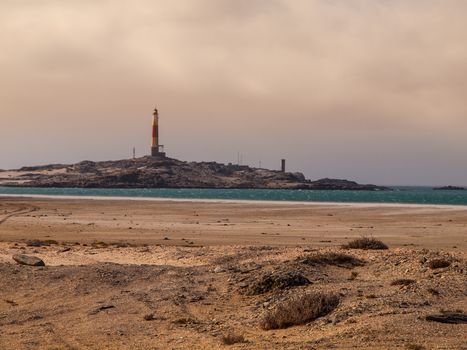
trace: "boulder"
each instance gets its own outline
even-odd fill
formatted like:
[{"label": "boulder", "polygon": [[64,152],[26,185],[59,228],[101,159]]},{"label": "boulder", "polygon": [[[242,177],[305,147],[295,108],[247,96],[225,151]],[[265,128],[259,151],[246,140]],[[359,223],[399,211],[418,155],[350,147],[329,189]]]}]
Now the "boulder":
[{"label": "boulder", "polygon": [[45,266],[45,265],[44,261],[39,258],[33,256],[29,256],[20,254],[16,254],[14,255],[13,256],[13,260],[17,262],[18,264],[30,266]]}]

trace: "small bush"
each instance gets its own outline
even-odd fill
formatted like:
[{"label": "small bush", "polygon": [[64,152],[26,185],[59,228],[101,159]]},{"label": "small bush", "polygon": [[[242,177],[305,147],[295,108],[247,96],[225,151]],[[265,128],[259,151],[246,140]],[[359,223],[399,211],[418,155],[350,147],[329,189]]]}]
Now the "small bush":
[{"label": "small bush", "polygon": [[392,287],[393,286],[407,286],[416,283],[416,281],[412,279],[398,279],[391,282]]},{"label": "small bush", "polygon": [[256,295],[266,293],[275,290],[281,290],[292,287],[307,285],[311,283],[308,279],[298,272],[291,271],[289,272],[283,272],[269,273],[262,276],[256,281],[250,284],[244,292],[244,294],[249,295]]},{"label": "small bush", "polygon": [[429,262],[428,265],[431,269],[445,268],[450,266],[451,264],[451,262],[445,259],[434,259]]},{"label": "small bush", "polygon": [[293,297],[290,299],[280,303],[272,310],[268,311],[262,320],[261,327],[266,330],[287,328],[294,325],[300,325],[316,319],[329,313],[335,309],[339,303],[339,297],[333,294],[315,293],[305,293]]},{"label": "small bush", "polygon": [[235,333],[230,333],[222,337],[222,343],[225,345],[231,345],[239,343],[246,343],[246,341],[243,335],[233,334]]},{"label": "small bush", "polygon": [[350,249],[376,250],[383,250],[388,249],[387,245],[381,241],[373,238],[366,237],[363,237],[356,239],[342,246],[343,248]]},{"label": "small bush", "polygon": [[344,267],[349,267],[360,266],[365,265],[363,261],[350,255],[340,253],[330,252],[325,253],[321,253],[309,255],[305,257],[300,258],[300,262],[309,265],[330,265]]}]

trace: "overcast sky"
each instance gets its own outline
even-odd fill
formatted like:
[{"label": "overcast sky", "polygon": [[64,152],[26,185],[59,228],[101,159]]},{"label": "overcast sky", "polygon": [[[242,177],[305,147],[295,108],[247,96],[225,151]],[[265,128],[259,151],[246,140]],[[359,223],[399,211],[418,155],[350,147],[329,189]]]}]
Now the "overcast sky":
[{"label": "overcast sky", "polygon": [[185,160],[237,162],[237,152],[242,152],[245,165],[279,168],[281,158],[287,158],[289,171],[303,171],[308,178],[334,177],[380,184],[436,185],[467,185],[467,0],[138,0],[0,0],[0,168],[14,168],[26,165],[128,158],[135,146],[138,156],[149,153],[152,109],[157,105],[160,111],[161,137],[169,156]]}]

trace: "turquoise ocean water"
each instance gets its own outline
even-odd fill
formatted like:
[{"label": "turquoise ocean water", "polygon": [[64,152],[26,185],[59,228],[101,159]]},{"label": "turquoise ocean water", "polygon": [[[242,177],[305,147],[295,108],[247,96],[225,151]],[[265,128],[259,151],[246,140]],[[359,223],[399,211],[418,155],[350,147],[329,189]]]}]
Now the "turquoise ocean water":
[{"label": "turquoise ocean water", "polygon": [[250,189],[131,189],[90,189],[68,188],[18,188],[0,187],[0,194],[11,195],[42,195],[118,197],[153,198],[198,199],[252,200],[269,201],[329,202],[354,203],[390,203],[413,204],[460,205],[467,205],[467,191],[434,191],[430,188],[424,187],[393,187],[394,191],[325,191],[303,190],[272,190]]}]

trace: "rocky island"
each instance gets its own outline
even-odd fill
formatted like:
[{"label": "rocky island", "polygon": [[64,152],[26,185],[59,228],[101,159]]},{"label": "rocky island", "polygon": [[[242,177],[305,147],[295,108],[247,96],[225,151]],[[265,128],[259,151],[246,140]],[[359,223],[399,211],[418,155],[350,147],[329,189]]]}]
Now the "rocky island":
[{"label": "rocky island", "polygon": [[41,166],[25,167],[20,169],[0,172],[0,186],[29,187],[88,188],[203,188],[226,189],[293,189],[316,190],[389,190],[389,188],[373,185],[363,185],[352,181],[331,179],[324,179],[313,181],[306,179],[302,173],[294,173],[258,168],[253,168],[245,165],[223,164],[215,162],[188,162],[166,157],[153,157],[148,156],[140,158],[101,162],[85,161],[71,165],[57,164]]},{"label": "rocky island", "polygon": [[437,187],[432,189],[438,191],[443,190],[456,191],[460,190],[462,191],[467,189],[463,187],[453,186],[445,186],[441,187]]}]

